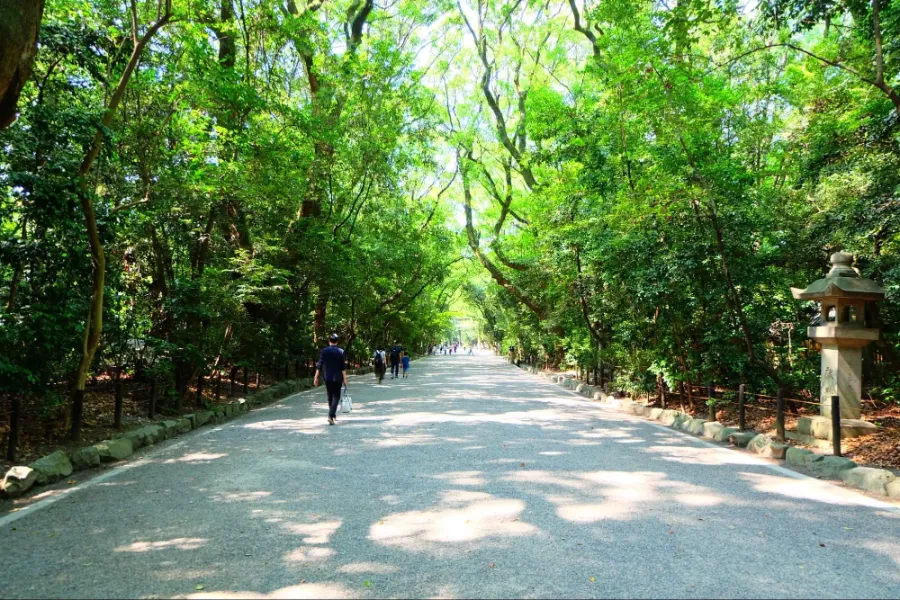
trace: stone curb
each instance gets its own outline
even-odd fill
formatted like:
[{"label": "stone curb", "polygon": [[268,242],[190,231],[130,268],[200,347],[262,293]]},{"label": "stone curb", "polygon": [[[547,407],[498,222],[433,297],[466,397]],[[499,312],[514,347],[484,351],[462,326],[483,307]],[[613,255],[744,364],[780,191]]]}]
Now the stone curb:
[{"label": "stone curb", "polygon": [[900,500],[900,479],[889,470],[857,466],[852,460],[841,457],[817,454],[808,450],[779,443],[766,435],[725,426],[718,422],[710,423],[676,410],[651,407],[626,399],[617,399],[596,387],[580,384],[571,377],[549,373],[523,364],[522,369],[545,378],[592,400],[601,402],[622,412],[656,421],[668,427],[710,440],[729,444],[764,457],[785,460],[786,464],[801,467],[820,477],[836,480],[865,491]]}]

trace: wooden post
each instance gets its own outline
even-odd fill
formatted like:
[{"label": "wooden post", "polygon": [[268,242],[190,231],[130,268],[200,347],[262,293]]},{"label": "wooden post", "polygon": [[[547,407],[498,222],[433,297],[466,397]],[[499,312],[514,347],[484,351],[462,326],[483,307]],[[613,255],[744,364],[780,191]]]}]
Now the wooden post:
[{"label": "wooden post", "polygon": [[665,383],[663,379],[661,374],[658,374],[657,379],[660,396],[661,406],[662,409],[666,409],[666,404]]},{"label": "wooden post", "polygon": [[738,396],[739,420],[739,430],[744,432],[745,428],[745,384],[741,383],[739,387]]},{"label": "wooden post", "polygon": [[121,378],[121,367],[116,365],[115,369],[114,392],[115,401],[114,406],[114,429],[122,429],[123,400]]},{"label": "wooden post", "polygon": [[841,426],[840,403],[840,397],[834,394],[831,398],[832,433],[833,449],[833,454],[836,456],[841,456]]},{"label": "wooden post", "polygon": [[21,397],[14,393],[11,398],[10,428],[8,440],[7,457],[8,462],[16,462],[18,440],[21,424]]},{"label": "wooden post", "polygon": [[785,430],[784,407],[784,386],[779,384],[777,394],[776,417],[776,440],[782,444],[785,440]]},{"label": "wooden post", "polygon": [[215,400],[217,404],[220,398],[221,376],[221,371],[219,368],[216,372],[216,380],[214,396],[215,396]]},{"label": "wooden post", "polygon": [[202,370],[198,376],[196,396],[196,402],[198,406],[203,406],[203,398],[204,376]]},{"label": "wooden post", "polygon": [[707,403],[708,407],[708,422],[716,422],[715,395],[714,384],[710,382],[708,385],[708,399]]},{"label": "wooden post", "polygon": [[148,418],[152,419],[155,418],[156,412],[157,390],[157,381],[155,377],[151,380],[150,397],[148,412]]},{"label": "wooden post", "polygon": [[229,396],[235,396],[236,379],[239,367],[233,366],[230,372],[230,383]]},{"label": "wooden post", "polygon": [[175,392],[176,404],[175,409],[177,414],[182,414],[184,407],[184,397],[186,389],[183,394],[177,383],[175,387]]}]

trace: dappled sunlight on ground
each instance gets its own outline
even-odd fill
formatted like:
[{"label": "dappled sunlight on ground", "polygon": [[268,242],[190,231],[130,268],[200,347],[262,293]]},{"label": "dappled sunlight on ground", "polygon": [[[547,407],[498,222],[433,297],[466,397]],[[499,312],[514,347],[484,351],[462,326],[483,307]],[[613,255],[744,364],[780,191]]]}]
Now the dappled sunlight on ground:
[{"label": "dappled sunlight on ground", "polygon": [[214,569],[191,569],[169,568],[164,570],[158,570],[153,573],[154,579],[161,581],[172,581],[201,579],[214,577],[216,572]]},{"label": "dappled sunlight on ground", "polygon": [[249,423],[242,426],[248,429],[255,430],[280,431],[291,431],[308,434],[315,434],[322,433],[327,425],[322,418],[308,418],[306,419],[280,419]]},{"label": "dappled sunlight on ground", "polygon": [[[643,451],[659,455],[662,460],[687,464],[708,465],[760,465],[762,461],[748,453],[737,452],[722,448],[665,445],[644,447]],[[676,441],[684,443],[684,439]]]},{"label": "dappled sunlight on ground", "polygon": [[267,594],[247,591],[234,591],[222,590],[194,593],[182,597],[196,600],[219,599],[231,600],[252,599],[305,599],[328,598],[351,598],[357,595],[352,593],[344,585],[332,583],[324,584],[307,583],[294,586],[284,587]]},{"label": "dappled sunlight on ground", "polygon": [[349,574],[389,574],[397,572],[399,568],[393,565],[380,563],[368,562],[360,562],[342,565],[337,572]]},{"label": "dappled sunlight on ground", "polygon": [[792,477],[758,473],[745,472],[740,474],[741,478],[751,483],[755,490],[796,499],[816,501],[825,504],[871,506],[875,507],[880,506],[880,502],[852,490],[836,486],[830,483],[808,479],[799,479]]},{"label": "dappled sunlight on ground", "polygon": [[254,492],[220,492],[212,495],[211,497],[214,501],[225,502],[238,502],[243,503],[261,500],[270,497],[273,492],[267,491],[258,491]]},{"label": "dappled sunlight on ground", "polygon": [[178,463],[197,464],[210,462],[229,455],[226,453],[218,453],[197,452],[193,453],[189,453],[179,458],[163,461],[167,464]]},{"label": "dappled sunlight on ground", "polygon": [[285,524],[283,528],[293,534],[304,536],[303,542],[309,544],[327,544],[330,538],[338,529],[342,524],[342,520],[329,521],[305,524]]},{"label": "dappled sunlight on ground", "polygon": [[207,544],[210,540],[202,538],[186,538],[182,537],[168,540],[156,541],[148,541],[134,542],[125,546],[120,546],[114,550],[118,552],[128,552],[139,553],[171,549],[175,549],[187,551],[195,550],[202,546]]},{"label": "dappled sunlight on ground", "polygon": [[284,561],[290,563],[321,562],[327,560],[336,554],[335,550],[328,548],[312,546],[313,547],[301,547],[292,551],[285,556]]},{"label": "dappled sunlight on ground", "polygon": [[431,476],[435,478],[446,481],[451,485],[472,486],[478,486],[485,485],[486,481],[481,472],[479,471],[463,471],[459,472],[452,472]]},{"label": "dappled sunlight on ground", "polygon": [[[279,405],[253,411],[226,426],[183,438],[185,443],[159,453],[129,475],[97,485],[81,495],[92,511],[72,519],[68,500],[57,504],[65,525],[37,527],[38,519],[21,520],[31,528],[1,535],[28,535],[27,544],[8,544],[3,551],[34,557],[49,536],[73,559],[60,559],[58,569],[75,573],[79,564],[91,563],[89,578],[103,593],[130,592],[122,581],[150,582],[132,595],[201,598],[407,597],[558,597],[687,596],[759,596],[759,585],[774,596],[785,595],[780,583],[796,579],[804,592],[847,579],[840,571],[848,554],[865,563],[867,580],[900,584],[900,543],[892,533],[900,524],[900,514],[858,508],[882,505],[857,493],[814,480],[789,478],[753,456],[699,442],[691,437],[605,409],[498,360],[427,359],[416,365],[416,378],[373,385],[373,378],[351,380],[354,412],[339,415],[340,426],[328,427],[322,389],[301,393]],[[834,541],[859,531],[866,544]],[[702,573],[726,586],[711,588]],[[44,582],[37,570],[29,581]],[[859,589],[852,581],[842,591]]]},{"label": "dappled sunlight on ground", "polygon": [[468,542],[490,537],[517,537],[537,534],[538,529],[532,525],[520,521],[519,516],[526,507],[522,500],[497,498],[489,494],[474,492],[453,491],[447,493],[438,505],[445,507],[428,510],[418,510],[388,515],[370,527],[368,538],[374,542],[412,551],[440,552],[441,543]]}]

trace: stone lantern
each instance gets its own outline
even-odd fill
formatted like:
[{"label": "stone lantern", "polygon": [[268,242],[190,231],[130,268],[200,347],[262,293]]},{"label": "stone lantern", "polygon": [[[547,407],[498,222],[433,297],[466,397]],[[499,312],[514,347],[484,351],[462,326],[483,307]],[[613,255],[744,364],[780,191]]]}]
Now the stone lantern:
[{"label": "stone lantern", "polygon": [[803,290],[792,289],[794,298],[800,300],[814,300],[821,304],[821,325],[808,328],[808,336],[822,345],[820,396],[821,418],[797,425],[802,432],[823,438],[830,436],[831,396],[839,396],[843,435],[848,437],[865,433],[875,425],[859,420],[861,416],[861,386],[862,348],[879,338],[879,330],[865,326],[866,309],[869,304],[884,298],[885,290],[872,280],[862,278],[851,266],[853,255],[843,252],[837,252],[831,256],[832,267],[825,278],[816,281]]}]

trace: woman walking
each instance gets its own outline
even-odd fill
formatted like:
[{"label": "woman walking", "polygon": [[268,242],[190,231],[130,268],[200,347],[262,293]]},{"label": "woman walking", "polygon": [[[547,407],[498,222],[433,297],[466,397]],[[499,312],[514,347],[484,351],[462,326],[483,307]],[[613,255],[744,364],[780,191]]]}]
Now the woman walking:
[{"label": "woman walking", "polygon": [[378,383],[381,384],[386,371],[386,354],[384,350],[379,347],[375,352],[373,357],[374,363],[374,371]]}]

